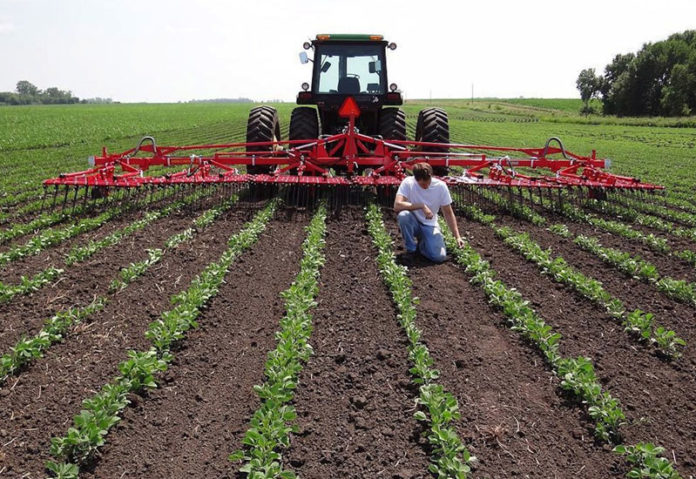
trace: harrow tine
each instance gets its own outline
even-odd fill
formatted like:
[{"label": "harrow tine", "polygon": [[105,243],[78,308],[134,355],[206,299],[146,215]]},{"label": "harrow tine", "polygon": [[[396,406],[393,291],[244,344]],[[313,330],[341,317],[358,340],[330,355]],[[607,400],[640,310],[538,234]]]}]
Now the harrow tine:
[{"label": "harrow tine", "polygon": [[47,194],[47,187],[48,186],[44,185],[42,197],[41,202],[41,206],[39,212],[39,214],[43,214],[44,210],[45,202]]}]

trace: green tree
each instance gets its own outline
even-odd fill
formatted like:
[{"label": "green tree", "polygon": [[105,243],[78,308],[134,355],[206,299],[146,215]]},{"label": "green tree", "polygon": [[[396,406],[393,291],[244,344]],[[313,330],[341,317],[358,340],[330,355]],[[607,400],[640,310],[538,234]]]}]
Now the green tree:
[{"label": "green tree", "polygon": [[669,84],[662,89],[662,96],[660,100],[661,107],[664,114],[671,116],[686,116],[690,114],[691,110],[689,103],[689,87],[693,80],[689,78],[689,72],[686,65],[680,64],[676,64],[672,69],[669,80]]},{"label": "green tree", "polygon": [[580,92],[581,98],[584,104],[582,112],[586,114],[591,113],[592,111],[589,105],[589,101],[593,98],[597,98],[601,88],[602,82],[602,78],[596,76],[595,69],[593,68],[589,68],[581,71],[576,82],[576,87]]},{"label": "green tree", "polygon": [[17,83],[16,88],[17,93],[21,95],[31,96],[35,96],[39,94],[39,88],[34,85],[28,81],[22,80]]},{"label": "green tree", "polygon": [[635,116],[646,115],[681,115],[696,111],[696,30],[689,30],[682,33],[673,34],[666,40],[654,43],[647,43],[635,54],[631,53],[617,55],[606,67],[600,88],[604,114],[629,115]]}]

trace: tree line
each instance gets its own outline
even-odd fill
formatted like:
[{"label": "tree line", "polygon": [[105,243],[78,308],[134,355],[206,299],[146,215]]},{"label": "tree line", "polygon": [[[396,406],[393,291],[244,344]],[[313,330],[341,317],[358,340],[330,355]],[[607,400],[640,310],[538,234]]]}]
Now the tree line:
[{"label": "tree line", "polygon": [[603,113],[620,116],[686,116],[696,112],[696,30],[688,30],[682,33],[673,34],[667,40],[646,44],[636,53],[618,54],[605,68],[603,75],[597,75],[594,68],[585,69],[580,72],[576,84],[584,103],[583,113],[593,112],[589,102],[594,98],[601,99]]},{"label": "tree line", "polygon": [[83,99],[73,96],[71,91],[52,87],[42,90],[27,80],[22,80],[17,83],[15,92],[0,92],[0,104],[15,105],[44,104],[64,104],[87,103],[110,103],[113,101],[109,98],[105,98]]}]

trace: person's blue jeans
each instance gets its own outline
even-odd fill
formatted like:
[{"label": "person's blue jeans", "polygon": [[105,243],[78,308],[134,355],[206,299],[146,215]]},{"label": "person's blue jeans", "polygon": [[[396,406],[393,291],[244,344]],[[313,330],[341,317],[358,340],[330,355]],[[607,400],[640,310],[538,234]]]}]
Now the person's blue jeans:
[{"label": "person's blue jeans", "polygon": [[419,222],[414,213],[408,210],[400,211],[397,217],[398,222],[405,245],[407,251],[413,253],[418,249],[423,256],[434,262],[440,263],[446,260],[446,250],[443,236],[438,226],[433,226],[425,225]]}]

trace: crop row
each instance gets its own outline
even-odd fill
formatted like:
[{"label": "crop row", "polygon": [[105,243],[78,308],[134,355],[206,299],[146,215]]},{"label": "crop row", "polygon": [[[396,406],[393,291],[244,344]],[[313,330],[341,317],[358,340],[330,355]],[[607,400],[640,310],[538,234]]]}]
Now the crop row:
[{"label": "crop row", "polygon": [[466,478],[470,470],[470,463],[476,460],[466,448],[453,427],[453,423],[461,418],[457,399],[436,382],[440,374],[438,370],[433,368],[434,363],[427,347],[421,340],[422,333],[416,325],[416,310],[417,298],[413,297],[411,284],[406,268],[396,263],[393,251],[393,241],[384,225],[380,208],[373,203],[368,207],[367,216],[368,230],[378,251],[377,262],[383,280],[391,292],[392,298],[399,312],[399,321],[408,339],[409,358],[412,364],[410,371],[413,377],[412,381],[419,389],[419,396],[417,402],[422,408],[414,414],[416,419],[425,423],[428,427],[427,438],[431,448],[431,457],[430,472],[439,478]]},{"label": "crop row", "polygon": [[12,261],[29,256],[37,254],[47,248],[58,244],[68,239],[83,233],[96,229],[124,212],[125,207],[115,207],[105,212],[94,218],[86,218],[64,228],[53,230],[47,230],[34,237],[22,245],[18,245],[0,254],[0,265],[4,265]]},{"label": "crop row", "polygon": [[690,213],[682,211],[677,211],[639,199],[632,198],[621,195],[614,194],[609,196],[609,201],[615,204],[622,205],[631,209],[652,215],[691,227],[696,227],[696,217]]},{"label": "crop row", "polygon": [[[65,311],[61,311],[46,321],[42,329],[33,337],[23,337],[13,346],[9,352],[0,357],[0,386],[9,375],[17,373],[21,368],[31,361],[42,356],[44,352],[54,344],[63,340],[72,328],[93,314],[103,309],[110,300],[108,296],[100,296],[87,306],[81,307],[73,307]],[[166,249],[172,249],[185,242],[192,240],[195,234],[207,227],[218,217],[233,204],[236,199],[232,198],[221,205],[207,210],[194,221],[195,228],[188,228],[186,236],[181,233],[172,235],[166,242]],[[122,270],[119,274],[119,278],[113,280],[109,289],[110,293],[122,289],[146,272],[149,266],[160,260],[165,251],[157,248],[159,254],[156,261],[150,256],[136,267],[131,266],[125,269],[130,269],[129,274],[124,275]]]},{"label": "crop row", "polygon": [[577,293],[604,308],[611,317],[621,321],[626,331],[632,333],[640,326],[638,337],[641,340],[648,340],[656,345],[661,352],[669,357],[678,357],[680,353],[680,347],[685,345],[684,340],[678,337],[675,332],[655,324],[653,315],[638,310],[628,313],[622,301],[608,293],[599,281],[588,277],[570,265],[561,257],[553,258],[550,250],[544,250],[525,233],[516,233],[511,228],[498,226],[494,224],[495,217],[491,215],[486,215],[474,205],[462,210],[469,218],[491,227],[497,236],[521,255],[538,266],[542,273],[547,274],[555,281],[573,288]]},{"label": "crop row", "polygon": [[[531,194],[532,199],[537,205],[560,214],[573,221],[587,224],[617,236],[641,243],[657,253],[671,255],[685,262],[696,266],[696,252],[690,250],[672,251],[666,239],[652,234],[646,234],[636,230],[622,222],[601,218],[585,212],[568,201],[564,201],[560,204],[544,204],[539,196]],[[480,194],[500,208],[518,218],[539,226],[546,224],[546,219],[528,206],[510,199],[506,199],[491,190]],[[592,201],[587,201],[585,205],[592,205]]]},{"label": "crop row", "polygon": [[668,233],[674,236],[687,239],[692,241],[696,241],[696,228],[684,228],[672,222],[650,214],[643,214],[637,211],[633,206],[629,207],[623,206],[619,204],[606,202],[600,202],[596,200],[586,200],[586,206],[592,210],[619,216],[623,219],[632,223],[651,228]]},{"label": "crop row", "polygon": [[285,314],[280,323],[280,330],[276,333],[277,347],[269,352],[265,366],[265,380],[264,384],[253,386],[261,401],[261,406],[255,411],[242,441],[244,448],[236,451],[229,456],[230,461],[243,463],[239,470],[251,479],[272,478],[290,479],[296,477],[293,471],[283,469],[282,450],[290,445],[290,432],[297,432],[294,423],[296,416],[295,408],[291,405],[300,373],[313,352],[309,340],[312,330],[312,310],[316,305],[315,298],[319,289],[318,282],[321,268],[325,261],[324,253],[326,226],[326,207],[321,205],[307,228],[307,235],[302,247],[303,253],[298,274],[290,287],[281,294],[285,302]]},{"label": "crop row", "polygon": [[188,289],[172,297],[173,309],[162,314],[160,318],[150,323],[145,334],[152,345],[147,351],[128,351],[128,358],[118,365],[119,375],[92,397],[83,401],[81,413],[74,417],[73,426],[69,428],[65,436],[52,438],[50,451],[58,462],[47,462],[47,469],[60,479],[77,479],[80,467],[90,461],[98,449],[105,444],[106,436],[111,428],[119,422],[121,413],[129,403],[128,395],[157,387],[156,375],[167,368],[173,360],[173,347],[185,338],[187,331],[198,326],[196,321],[202,310],[218,292],[227,272],[236,258],[255,243],[273,215],[277,205],[277,201],[273,201],[239,232],[230,237],[227,249],[217,262],[212,263],[192,281]]},{"label": "crop row", "polygon": [[595,255],[606,263],[611,265],[628,276],[637,278],[649,284],[653,285],[661,292],[670,298],[696,307],[696,284],[683,280],[679,280],[666,276],[660,276],[656,266],[638,256],[633,256],[628,253],[612,248],[604,247],[597,238],[579,235],[573,240],[580,248]]},{"label": "crop row", "polygon": [[600,441],[618,443],[614,450],[618,454],[626,455],[632,468],[626,476],[635,478],[676,479],[680,477],[674,466],[665,458],[660,456],[665,450],[654,445],[641,443],[635,446],[627,446],[619,443],[621,439],[620,428],[627,421],[618,400],[603,390],[597,377],[591,360],[585,357],[571,358],[562,357],[559,352],[561,335],[553,330],[529,305],[519,293],[496,278],[496,273],[484,259],[467,243],[461,249],[443,223],[442,228],[447,246],[451,249],[456,262],[464,267],[466,272],[471,276],[471,283],[480,285],[491,303],[505,315],[511,328],[540,350],[547,362],[560,380],[561,388],[571,393],[587,407],[587,412],[595,423],[595,434]]},{"label": "crop row", "polygon": [[[31,238],[30,240],[23,244],[14,246],[5,252],[0,253],[0,266],[4,265],[12,261],[36,254],[50,247],[56,246],[61,243],[80,234],[94,230],[100,227],[124,213],[141,206],[140,201],[133,201],[125,204],[111,204],[108,209],[96,217],[80,219],[74,223],[62,228],[48,229]],[[163,189],[157,199],[159,201],[171,196],[176,192],[171,189]],[[155,201],[151,195],[150,202]]]},{"label": "crop row", "polygon": [[[117,244],[127,236],[145,227],[157,219],[165,217],[187,205],[191,204],[200,198],[201,194],[196,193],[156,211],[148,213],[142,218],[118,230],[98,241],[92,241],[86,246],[75,247],[65,258],[66,267],[78,262],[84,261],[100,250]],[[0,302],[5,302],[20,294],[29,294],[54,281],[62,274],[65,270],[50,266],[31,277],[22,276],[18,284],[7,284],[0,282]],[[106,218],[101,224],[108,220]]]}]

